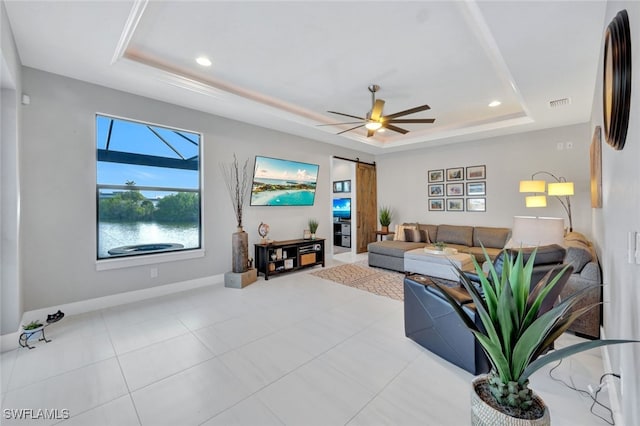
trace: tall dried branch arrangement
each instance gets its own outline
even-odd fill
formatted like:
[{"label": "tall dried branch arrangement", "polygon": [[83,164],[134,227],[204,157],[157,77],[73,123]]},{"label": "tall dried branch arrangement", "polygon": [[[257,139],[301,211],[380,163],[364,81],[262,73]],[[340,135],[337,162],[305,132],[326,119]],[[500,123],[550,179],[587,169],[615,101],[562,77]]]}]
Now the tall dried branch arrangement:
[{"label": "tall dried branch arrangement", "polygon": [[220,163],[220,166],[223,173],[223,177],[229,194],[237,221],[238,228],[242,227],[243,208],[249,191],[250,184],[248,172],[249,163],[249,159],[245,160],[243,167],[241,168],[235,153],[233,162],[229,164],[225,163]]}]

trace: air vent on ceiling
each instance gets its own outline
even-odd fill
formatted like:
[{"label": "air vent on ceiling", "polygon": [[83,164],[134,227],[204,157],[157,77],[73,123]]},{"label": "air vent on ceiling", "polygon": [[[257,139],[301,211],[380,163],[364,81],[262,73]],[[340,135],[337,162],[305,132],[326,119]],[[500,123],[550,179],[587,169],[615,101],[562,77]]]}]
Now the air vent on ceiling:
[{"label": "air vent on ceiling", "polygon": [[549,106],[550,108],[554,108],[571,104],[571,99],[569,98],[562,98],[560,99],[552,100],[549,102]]}]

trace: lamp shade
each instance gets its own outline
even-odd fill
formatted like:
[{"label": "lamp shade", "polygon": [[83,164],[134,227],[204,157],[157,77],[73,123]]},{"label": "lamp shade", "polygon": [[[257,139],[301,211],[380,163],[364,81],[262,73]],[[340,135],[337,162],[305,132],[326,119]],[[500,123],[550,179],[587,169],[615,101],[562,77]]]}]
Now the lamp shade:
[{"label": "lamp shade", "polygon": [[548,195],[557,196],[561,196],[574,195],[574,182],[558,182],[556,183],[548,183]]},{"label": "lamp shade", "polygon": [[540,246],[553,244],[564,245],[564,219],[560,218],[519,216],[515,216],[513,222],[512,235],[509,246],[514,248],[532,246]]},{"label": "lamp shade", "polygon": [[546,181],[542,180],[524,180],[520,181],[519,188],[519,192],[524,193],[522,192],[531,193],[541,193],[545,192]]},{"label": "lamp shade", "polygon": [[527,207],[546,207],[547,205],[546,195],[540,195],[538,196],[529,196],[525,197],[526,208]]}]

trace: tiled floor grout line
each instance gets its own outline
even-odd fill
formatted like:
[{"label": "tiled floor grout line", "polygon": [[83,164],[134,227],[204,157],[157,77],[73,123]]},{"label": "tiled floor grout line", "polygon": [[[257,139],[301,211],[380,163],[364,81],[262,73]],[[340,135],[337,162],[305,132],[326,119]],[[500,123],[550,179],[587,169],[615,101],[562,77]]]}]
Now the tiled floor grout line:
[{"label": "tiled floor grout line", "polygon": [[[119,356],[121,356],[117,352],[114,344],[112,339],[111,330],[106,323],[106,321],[104,318],[103,311],[100,311],[100,314],[103,321],[107,330],[107,334],[109,338],[109,342],[111,345],[114,352],[119,369],[127,389],[127,394],[131,402],[138,421],[139,425],[142,425],[142,423],[139,412],[132,395],[132,392],[121,364]],[[121,397],[115,398],[117,399]]]},{"label": "tiled floor grout line", "polygon": [[403,368],[381,388],[378,392],[374,394],[372,398],[357,411],[343,426],[346,426],[356,417],[367,407],[377,398],[380,396],[380,398],[384,399],[384,396],[379,395],[393,382],[407,369],[417,360],[413,360],[408,362],[407,363],[404,368]]}]

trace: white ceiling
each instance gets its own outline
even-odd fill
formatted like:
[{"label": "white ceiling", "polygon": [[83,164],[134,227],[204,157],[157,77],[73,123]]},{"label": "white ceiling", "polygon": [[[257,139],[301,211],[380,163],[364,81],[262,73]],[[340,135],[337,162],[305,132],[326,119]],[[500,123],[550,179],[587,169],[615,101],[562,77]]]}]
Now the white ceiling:
[{"label": "white ceiling", "polygon": [[[342,2],[308,1],[285,2],[159,1],[4,1],[23,65],[313,139],[377,154],[589,121],[604,27],[604,1],[476,1]],[[382,87],[377,97],[385,100],[385,115],[428,103],[432,109],[402,118],[436,118],[435,123],[401,125],[411,131],[405,135],[388,131],[367,139],[365,129],[334,135],[352,126],[317,126],[347,120],[326,112],[330,109],[362,117],[372,108],[368,86],[374,82]],[[214,63],[209,69],[194,63],[198,55],[207,55]],[[571,98],[571,104],[550,109],[549,100]],[[494,109],[487,106],[494,99],[503,103]]]}]

